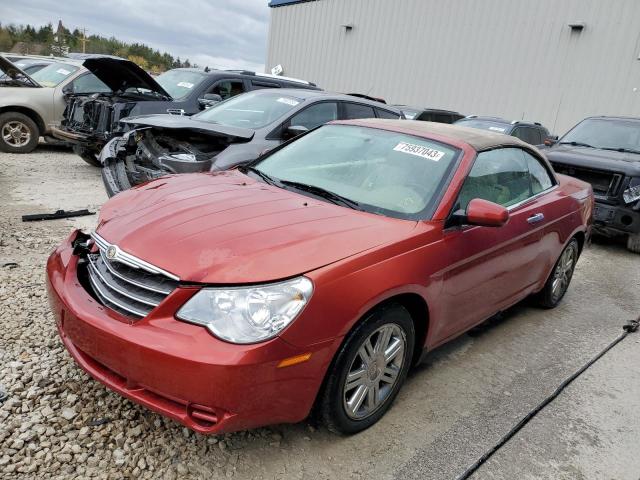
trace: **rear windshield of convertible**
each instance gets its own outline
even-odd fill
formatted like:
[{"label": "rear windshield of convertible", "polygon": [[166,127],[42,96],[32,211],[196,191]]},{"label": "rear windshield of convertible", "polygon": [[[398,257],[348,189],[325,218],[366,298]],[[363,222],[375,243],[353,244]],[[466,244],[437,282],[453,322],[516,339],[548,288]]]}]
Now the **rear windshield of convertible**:
[{"label": "rear windshield of convertible", "polygon": [[254,166],[272,178],[319,187],[358,203],[361,209],[373,213],[404,219],[418,220],[430,218],[461,152],[455,147],[425,138],[373,128],[349,125],[324,125],[270,155]]}]

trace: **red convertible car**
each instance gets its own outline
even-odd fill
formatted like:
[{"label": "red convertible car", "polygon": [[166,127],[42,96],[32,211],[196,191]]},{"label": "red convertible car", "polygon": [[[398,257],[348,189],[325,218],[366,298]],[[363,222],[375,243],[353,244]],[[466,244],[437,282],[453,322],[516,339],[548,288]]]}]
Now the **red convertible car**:
[{"label": "red convertible car", "polygon": [[305,419],[314,405],[331,431],[354,434],[382,418],[401,387],[409,369],[425,353],[534,293],[543,307],[555,307],[567,291],[578,257],[589,237],[593,203],[592,187],[581,181],[554,173],[546,159],[534,148],[510,136],[442,124],[377,119],[334,122],[310,132],[238,170],[164,177],[118,195],[104,205],[96,231],[91,236],[77,230],[52,253],[47,266],[49,293],[61,339],[76,362],[94,378],[128,398],[202,433],[217,433]]}]

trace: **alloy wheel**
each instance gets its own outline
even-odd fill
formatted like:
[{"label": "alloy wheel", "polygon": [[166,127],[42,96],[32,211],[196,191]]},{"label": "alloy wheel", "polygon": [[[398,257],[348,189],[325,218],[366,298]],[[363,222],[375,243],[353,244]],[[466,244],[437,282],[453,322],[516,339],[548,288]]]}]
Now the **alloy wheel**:
[{"label": "alloy wheel", "polygon": [[361,420],[371,415],[383,405],[397,382],[404,363],[404,351],[406,347],[406,337],[404,332],[396,323],[389,323],[382,326],[369,335],[360,346],[347,374],[343,391],[343,405],[346,415],[352,419]]},{"label": "alloy wheel", "polygon": [[7,144],[13,147],[22,147],[28,144],[31,139],[31,132],[27,125],[20,121],[14,120],[4,124],[2,128],[2,138]]},{"label": "alloy wheel", "polygon": [[567,289],[573,274],[577,258],[577,250],[574,244],[570,244],[563,252],[556,266],[552,283],[552,297],[554,302],[561,298],[563,296]]}]

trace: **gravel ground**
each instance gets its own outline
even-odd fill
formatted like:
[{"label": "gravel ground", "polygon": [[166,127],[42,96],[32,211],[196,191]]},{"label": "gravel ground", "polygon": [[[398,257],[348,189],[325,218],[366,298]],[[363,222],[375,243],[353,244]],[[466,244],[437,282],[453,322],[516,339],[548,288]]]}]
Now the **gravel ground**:
[{"label": "gravel ground", "polygon": [[[82,372],[67,354],[57,337],[44,290],[44,264],[49,253],[74,227],[92,228],[96,216],[25,224],[19,220],[23,214],[61,209],[98,208],[106,199],[98,171],[65,150],[43,147],[28,156],[0,154],[0,362],[0,478],[263,478],[454,478],[545,394],[619,333],[622,321],[637,315],[640,301],[640,260],[617,245],[593,246],[581,259],[572,288],[561,307],[551,313],[520,305],[502,321],[472,335],[466,335],[433,354],[428,362],[414,371],[392,410],[378,425],[354,437],[340,438],[309,423],[279,426],[215,437],[200,436],[111,392]],[[549,478],[555,478],[545,458],[532,459]],[[571,453],[563,449],[563,462],[571,462]],[[638,382],[627,387],[640,393]],[[535,455],[524,448],[517,455]],[[585,299],[597,299],[591,306]]]}]

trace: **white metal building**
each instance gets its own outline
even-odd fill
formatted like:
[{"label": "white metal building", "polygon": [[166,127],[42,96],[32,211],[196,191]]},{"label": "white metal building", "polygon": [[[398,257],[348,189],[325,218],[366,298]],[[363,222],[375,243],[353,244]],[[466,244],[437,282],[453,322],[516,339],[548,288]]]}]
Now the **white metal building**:
[{"label": "white metal building", "polygon": [[465,114],[493,115],[541,122],[554,133],[561,134],[585,116],[603,114],[640,116],[640,0],[270,0],[271,14],[266,69],[282,64],[284,75],[308,79],[328,90],[365,93],[385,98],[387,102],[457,110]]}]

